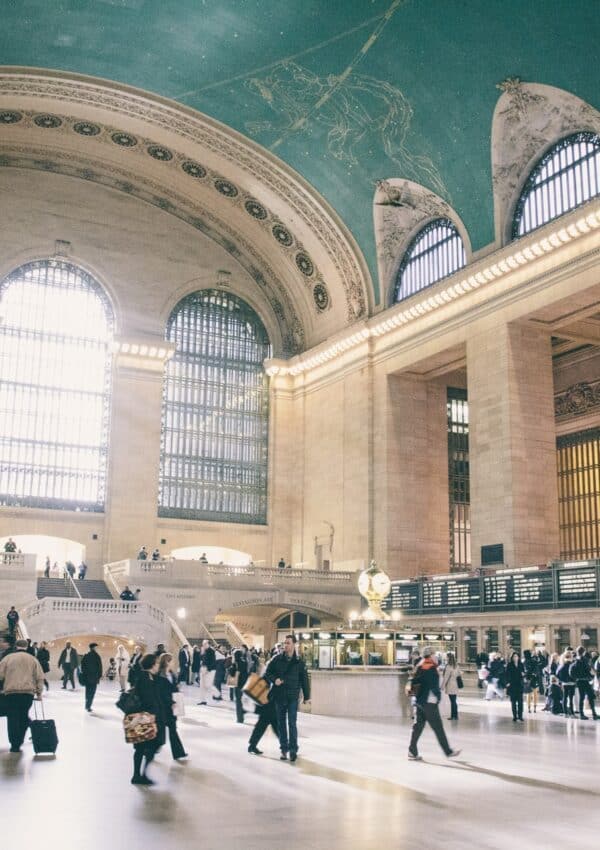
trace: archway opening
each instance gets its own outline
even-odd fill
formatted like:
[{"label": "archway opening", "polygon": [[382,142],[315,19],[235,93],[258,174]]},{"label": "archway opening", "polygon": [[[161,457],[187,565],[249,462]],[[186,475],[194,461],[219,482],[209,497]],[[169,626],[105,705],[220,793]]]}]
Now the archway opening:
[{"label": "archway opening", "polygon": [[76,567],[85,560],[86,548],[83,544],[70,539],[46,535],[16,534],[0,537],[0,551],[4,551],[4,546],[10,536],[15,543],[18,550],[25,554],[36,554],[36,571],[42,573],[45,567],[46,558],[50,559],[51,568],[50,577],[57,577],[62,576],[64,564],[70,560]]}]

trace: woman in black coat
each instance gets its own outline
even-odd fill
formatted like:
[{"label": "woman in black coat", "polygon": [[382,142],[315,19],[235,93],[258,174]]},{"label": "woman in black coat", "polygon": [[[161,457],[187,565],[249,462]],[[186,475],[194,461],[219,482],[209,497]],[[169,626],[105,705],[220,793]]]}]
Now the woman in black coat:
[{"label": "woman in black coat", "polygon": [[135,685],[135,689],[140,702],[140,711],[145,711],[155,716],[158,732],[156,737],[152,740],[134,744],[134,771],[131,784],[150,785],[155,784],[146,774],[147,769],[165,740],[165,711],[157,680],[157,676],[159,663],[156,655],[152,653],[144,656],[141,661]]},{"label": "woman in black coat", "polygon": [[173,708],[174,702],[173,695],[179,691],[176,675],[170,670],[170,664],[172,660],[172,656],[168,653],[163,653],[159,658],[159,663],[157,679],[158,686],[165,713],[165,724],[169,734],[169,738],[173,759],[178,760],[187,758],[187,754],[185,751],[177,730],[177,718],[173,712]]},{"label": "woman in black coat", "polygon": [[511,702],[513,722],[519,721],[523,722],[523,701],[525,670],[518,652],[513,652],[507,665],[505,671],[506,685]]},{"label": "woman in black coat", "polygon": [[42,641],[37,652],[37,659],[41,666],[44,674],[44,685],[48,691],[49,689],[49,684],[45,675],[50,671],[50,655],[45,641]]},{"label": "woman in black coat", "polygon": [[527,696],[527,702],[528,712],[531,712],[531,705],[535,714],[537,709],[538,693],[540,685],[540,674],[538,660],[533,657],[530,650],[526,649],[523,653],[523,660],[526,683],[528,687]]}]

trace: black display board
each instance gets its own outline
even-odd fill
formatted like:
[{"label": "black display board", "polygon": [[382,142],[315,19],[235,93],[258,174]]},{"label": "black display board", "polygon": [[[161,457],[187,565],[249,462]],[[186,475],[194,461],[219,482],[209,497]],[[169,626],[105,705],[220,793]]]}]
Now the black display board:
[{"label": "black display board", "polygon": [[540,605],[552,606],[553,600],[553,575],[551,570],[538,570],[538,571],[492,575],[483,577],[484,597],[484,608],[491,609],[498,607],[513,606],[534,607]]},{"label": "black display board", "polygon": [[478,578],[456,579],[449,578],[441,581],[424,581],[423,586],[423,611],[446,610],[467,611],[480,609],[480,582]]},{"label": "black display board", "polygon": [[558,598],[560,602],[568,602],[575,605],[579,602],[588,602],[596,599],[597,593],[597,572],[595,567],[580,568],[564,569],[558,570]]},{"label": "black display board", "polygon": [[390,594],[383,600],[382,607],[383,610],[396,610],[419,611],[420,607],[419,590],[420,586],[418,582],[392,582]]}]

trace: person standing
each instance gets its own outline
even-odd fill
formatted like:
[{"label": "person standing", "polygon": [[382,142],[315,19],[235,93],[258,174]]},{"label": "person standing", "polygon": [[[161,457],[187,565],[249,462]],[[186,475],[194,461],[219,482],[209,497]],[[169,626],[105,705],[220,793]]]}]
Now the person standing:
[{"label": "person standing", "polygon": [[506,667],[506,685],[511,703],[513,722],[523,722],[523,699],[525,675],[525,669],[518,652],[514,651],[511,655],[508,663]]},{"label": "person standing", "polygon": [[137,560],[147,560],[147,550],[145,546],[142,546],[139,551],[137,556]]},{"label": "person standing", "polygon": [[135,596],[127,584],[124,589],[120,594],[120,599],[123,601],[129,601],[127,602],[135,601]]},{"label": "person standing", "polygon": [[84,580],[86,576],[87,570],[87,565],[82,561],[79,566],[78,573],[78,579],[80,580]]},{"label": "person standing", "polygon": [[583,646],[578,646],[575,652],[575,660],[570,666],[569,671],[571,678],[576,684],[579,696],[579,715],[582,720],[588,719],[584,712],[584,706],[585,698],[587,697],[592,713],[593,720],[600,719],[600,715],[596,714],[593,689],[591,683],[593,676],[593,671],[591,666],[590,657]]},{"label": "person standing", "polygon": [[178,680],[180,684],[189,684],[190,669],[191,663],[190,649],[188,644],[184,644],[179,651],[178,659],[179,667],[179,675]]},{"label": "person standing", "polygon": [[173,760],[187,759],[188,755],[185,751],[177,730],[177,718],[173,712],[174,700],[173,695],[179,691],[177,678],[170,668],[172,657],[169,653],[163,653],[159,658],[157,677],[158,686],[165,713],[165,723],[169,733],[169,739]]},{"label": "person standing", "polygon": [[62,689],[66,690],[68,681],[70,681],[73,690],[75,690],[74,673],[79,664],[78,654],[75,648],[71,646],[69,640],[66,644],[59,657],[58,668],[63,670],[62,683]]},{"label": "person standing", "polygon": [[442,680],[442,689],[447,695],[450,701],[451,711],[449,720],[458,720],[457,700],[458,690],[458,679],[462,674],[461,670],[457,663],[456,658],[453,652],[448,652],[447,657],[446,666],[443,673]]},{"label": "person standing", "polygon": [[45,563],[44,572],[43,574],[45,578],[49,578],[50,574],[51,564],[49,556],[46,556]]},{"label": "person standing", "polygon": [[161,559],[160,552],[158,548],[155,548],[152,553],[151,560],[154,561],[158,561]]},{"label": "person standing", "polygon": [[99,681],[102,677],[102,661],[100,656],[96,650],[98,644],[94,642],[89,644],[89,652],[82,657],[81,666],[82,677],[85,688],[85,707],[86,711],[91,712],[93,702]]},{"label": "person standing", "polygon": [[229,669],[230,674],[235,678],[236,682],[234,690],[235,694],[236,712],[236,723],[244,723],[244,711],[242,701],[242,696],[243,688],[248,678],[249,670],[248,648],[245,644],[233,652],[233,662]]},{"label": "person standing", "polygon": [[7,541],[4,545],[4,549],[5,553],[12,554],[17,552],[17,546],[14,540],[10,536]]},{"label": "person standing", "polygon": [[118,678],[121,692],[124,692],[126,689],[128,674],[130,659],[129,654],[123,645],[119,644],[117,648],[117,652],[115,664],[116,664],[116,674]]},{"label": "person standing", "polygon": [[222,701],[222,696],[221,689],[225,681],[225,660],[226,658],[224,646],[219,646],[215,652],[215,664],[216,666],[213,686],[215,693],[212,698],[216,701]]},{"label": "person standing", "polygon": [[282,555],[278,563],[278,569],[282,570],[285,569],[285,560]]},{"label": "person standing", "polygon": [[192,660],[191,664],[192,684],[200,685],[201,652],[199,647],[195,644],[192,649]]},{"label": "person standing", "polygon": [[570,674],[570,667],[574,660],[571,651],[565,650],[561,657],[557,670],[557,677],[562,687],[563,693],[563,710],[565,717],[575,717],[574,704],[574,697],[576,685]]},{"label": "person standing", "polygon": [[438,666],[433,655],[432,647],[424,647],[421,659],[411,679],[411,687],[416,701],[414,721],[408,751],[408,760],[423,760],[418,751],[418,742],[426,723],[430,725],[445,755],[449,758],[458,756],[461,751],[450,748],[439,712],[439,704],[441,697]]},{"label": "person standing", "polygon": [[129,662],[128,677],[128,681],[131,686],[135,686],[140,669],[140,666],[143,655],[140,646],[134,646],[134,653]]},{"label": "person standing", "polygon": [[209,699],[212,695],[212,691],[216,668],[216,656],[215,651],[210,645],[208,640],[204,640],[201,647],[200,685],[200,693],[201,699],[198,704],[201,705],[206,705]]},{"label": "person standing", "polygon": [[19,620],[19,615],[14,606],[13,604],[7,614],[7,618],[9,634],[14,635],[16,631]]},{"label": "person standing", "polygon": [[523,653],[523,662],[525,678],[525,690],[527,698],[527,709],[530,714],[533,706],[533,712],[536,713],[537,709],[538,695],[540,683],[540,678],[539,665],[537,659],[532,656],[531,650],[525,649]]},{"label": "person standing", "polygon": [[297,719],[300,691],[302,691],[304,701],[309,702],[310,694],[308,675],[305,664],[298,656],[296,652],[296,639],[294,634],[286,635],[284,642],[283,652],[273,657],[265,670],[265,677],[273,686],[273,699],[275,703],[281,753],[280,760],[287,760],[289,751],[290,761],[295,762],[297,757],[298,749]]},{"label": "person standing", "polygon": [[135,683],[137,695],[140,702],[140,711],[147,712],[154,715],[157,727],[157,735],[154,739],[134,744],[133,766],[134,772],[131,780],[131,784],[150,785],[155,784],[146,774],[147,769],[165,740],[165,713],[156,678],[158,671],[159,663],[155,654],[150,653],[143,656],[139,666],[139,672]]},{"label": "person standing", "polygon": [[37,654],[37,659],[42,669],[44,676],[44,685],[48,691],[49,689],[49,684],[46,677],[50,670],[50,654],[47,647],[46,641],[41,641]]},{"label": "person standing", "polygon": [[44,681],[43,671],[37,659],[26,652],[27,644],[25,640],[17,640],[15,650],[4,657],[0,662],[0,681],[6,704],[7,727],[11,753],[19,753],[21,749],[29,723],[28,713],[34,698],[41,699]]}]

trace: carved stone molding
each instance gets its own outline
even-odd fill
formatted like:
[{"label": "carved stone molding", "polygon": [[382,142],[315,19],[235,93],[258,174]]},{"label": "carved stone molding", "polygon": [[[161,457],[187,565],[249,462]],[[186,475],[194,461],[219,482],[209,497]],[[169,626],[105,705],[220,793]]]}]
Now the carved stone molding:
[{"label": "carved stone molding", "polygon": [[[318,194],[294,172],[261,147],[203,114],[150,94],[104,81],[59,73],[6,69],[0,76],[0,97],[10,111],[20,110],[18,104],[41,98],[47,104],[57,102],[57,112],[65,111],[65,105],[79,104],[84,112],[101,110],[142,122],[148,126],[180,138],[185,148],[210,151],[224,163],[222,183],[214,186],[225,199],[239,198],[225,184],[236,185],[228,173],[243,173],[252,185],[258,180],[277,197],[278,206],[288,210],[290,220],[298,219],[310,233],[334,270],[345,300],[344,323],[348,324],[367,315],[372,301],[370,277],[364,260],[350,233]],[[336,298],[335,290],[329,298],[323,298],[324,280],[319,277],[315,262],[311,260],[314,278],[311,288],[317,314],[327,309]],[[107,139],[105,132],[94,132],[99,123],[83,117],[77,120],[79,134],[93,140],[100,136]],[[170,146],[152,142],[152,154],[146,145],[145,152],[164,165],[172,162]],[[133,150],[139,145],[130,143],[126,136],[135,134],[118,127],[119,121],[115,117],[115,129],[110,142]],[[313,276],[306,273],[310,267],[303,261],[306,250],[296,250],[300,257],[296,262],[301,279]],[[260,202],[257,207],[244,207],[256,221],[260,221]],[[247,192],[235,202],[243,205],[255,199]],[[46,125],[49,132],[57,132],[63,127]],[[328,279],[326,289],[336,289],[332,280]],[[313,289],[317,283],[322,284],[316,293]]]},{"label": "carved stone molding", "polygon": [[563,392],[555,395],[555,415],[557,420],[563,420],[572,418],[595,411],[600,411],[600,380],[592,382],[581,382],[573,385]]},{"label": "carved stone molding", "polygon": [[600,133],[600,113],[584,101],[566,91],[546,85],[525,83],[516,78],[510,78],[498,84],[498,88],[503,92],[497,103],[493,118],[492,133],[492,172],[496,239],[499,246],[510,243],[513,214],[524,183],[534,166],[551,146],[566,136],[579,131],[588,131]]},{"label": "carved stone molding", "polygon": [[384,307],[391,303],[395,281],[402,258],[416,233],[430,221],[439,218],[448,218],[454,222],[463,240],[468,258],[470,254],[470,243],[467,231],[460,218],[450,205],[437,195],[421,185],[408,180],[396,178],[378,181],[373,204],[378,267],[380,282],[383,295],[382,302]]}]

